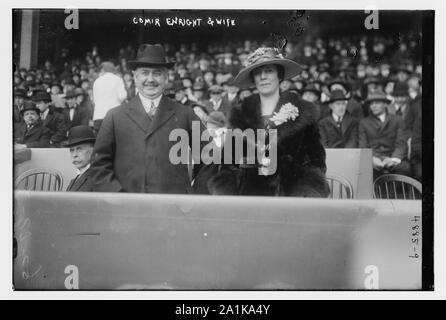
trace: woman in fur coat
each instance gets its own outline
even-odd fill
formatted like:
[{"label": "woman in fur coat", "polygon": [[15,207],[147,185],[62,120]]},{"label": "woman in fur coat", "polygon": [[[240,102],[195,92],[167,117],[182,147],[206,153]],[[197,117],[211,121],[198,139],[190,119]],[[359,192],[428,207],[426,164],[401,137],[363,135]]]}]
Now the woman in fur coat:
[{"label": "woman in fur coat", "polygon": [[[243,131],[247,129],[265,129],[267,142],[263,152],[264,156],[260,157],[257,149],[254,164],[241,163],[233,157],[233,164],[213,164],[203,167],[194,182],[195,193],[225,194],[230,195],[294,196],[307,197],[327,197],[329,193],[329,188],[325,178],[326,167],[325,160],[325,151],[320,141],[317,122],[319,116],[316,108],[312,103],[302,100],[292,92],[280,94],[279,85],[281,80],[292,78],[301,72],[301,66],[294,61],[284,58],[276,48],[259,48],[247,58],[246,66],[240,72],[235,79],[236,84],[241,88],[249,87],[255,85],[259,93],[246,98],[241,105],[233,108],[229,116],[229,129],[239,129]],[[268,134],[271,129],[277,129],[277,144],[270,146],[274,141],[273,136]],[[277,157],[271,157],[270,152],[276,152]],[[276,164],[270,162],[277,159]],[[256,148],[261,148],[257,143]]]}]

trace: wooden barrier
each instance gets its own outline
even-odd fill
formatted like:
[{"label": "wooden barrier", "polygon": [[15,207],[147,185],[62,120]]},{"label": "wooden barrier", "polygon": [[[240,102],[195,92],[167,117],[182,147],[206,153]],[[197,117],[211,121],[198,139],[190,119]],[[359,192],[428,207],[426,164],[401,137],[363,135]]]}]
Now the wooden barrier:
[{"label": "wooden barrier", "polygon": [[[372,159],[371,149],[326,149],[327,159],[327,171],[333,174],[339,175],[347,179],[352,185],[356,199],[368,199],[372,198]],[[55,169],[62,173],[64,182],[63,191],[67,188],[69,182],[76,174],[75,167],[72,165],[68,149],[55,149],[35,148],[31,149],[31,160],[15,165],[15,175],[16,177],[25,171],[32,168]]]},{"label": "wooden barrier", "polygon": [[[77,289],[86,290],[109,289],[255,289],[421,289],[421,234],[413,236],[415,229],[421,233],[421,201],[345,200],[286,198],[134,194],[45,192],[15,191],[14,235],[17,242],[17,255],[14,259],[14,289]],[[416,246],[412,239],[418,239]]]}]

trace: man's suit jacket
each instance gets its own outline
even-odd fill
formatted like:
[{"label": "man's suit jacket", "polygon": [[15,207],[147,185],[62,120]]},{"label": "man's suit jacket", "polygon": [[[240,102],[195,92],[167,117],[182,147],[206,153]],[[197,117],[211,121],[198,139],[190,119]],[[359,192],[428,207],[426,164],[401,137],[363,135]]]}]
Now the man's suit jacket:
[{"label": "man's suit jacket", "polygon": [[347,113],[345,113],[340,127],[339,128],[332,115],[330,115],[322,119],[319,123],[320,132],[322,145],[326,148],[357,148],[358,144],[358,120]]},{"label": "man's suit jacket", "polygon": [[89,124],[90,116],[89,112],[86,108],[79,106],[77,106],[74,111],[73,118],[71,121],[70,117],[70,109],[67,107],[63,109],[63,112],[65,116],[65,120],[68,125],[68,129],[69,129],[76,126],[84,125],[88,126]]},{"label": "man's suit jacket", "polygon": [[72,179],[66,190],[67,191],[77,191],[88,192],[93,191],[93,185],[91,175],[91,170],[89,169],[86,171],[80,176],[76,179],[76,178]]},{"label": "man's suit jacket", "polygon": [[27,126],[24,122],[20,124],[17,124],[14,130],[14,136],[15,142],[21,144],[25,144],[29,148],[50,148],[50,142],[49,144],[51,134],[50,130],[45,127],[39,122],[29,130],[27,130]]},{"label": "man's suit jacket", "polygon": [[372,148],[373,152],[373,156],[381,158],[388,157],[395,157],[403,160],[407,155],[407,146],[403,120],[398,116],[387,114],[384,122],[382,122],[376,117],[372,115],[362,119],[359,124],[359,148]]},{"label": "man's suit jacket", "polygon": [[14,104],[13,107],[13,121],[14,125],[19,124],[23,122],[23,118],[21,114],[20,115],[20,110],[18,106]]},{"label": "man's suit jacket", "polygon": [[68,124],[67,123],[64,114],[61,112],[56,111],[54,107],[50,107],[49,111],[46,117],[42,122],[44,126],[48,128],[51,132],[51,137],[50,139],[52,142],[57,144],[67,139]]},{"label": "man's suit jacket", "polygon": [[[93,177],[95,191],[115,192],[156,193],[187,193],[190,187],[190,183],[187,164],[173,164],[168,156],[173,145],[178,146],[179,136],[174,137],[174,141],[169,141],[169,136],[174,129],[183,129],[182,134],[187,133],[192,140],[192,121],[196,121],[195,125],[200,129],[200,134],[205,128],[192,109],[177,103],[164,96],[160,101],[152,121],[145,111],[138,95],[126,103],[110,110],[105,117],[95,143],[94,153],[90,169]],[[182,148],[182,156],[189,150]],[[199,165],[194,169],[199,171]],[[173,153],[177,154],[178,149]],[[190,140],[185,142],[190,144]]]},{"label": "man's suit jacket", "polygon": [[211,100],[206,100],[205,104],[206,110],[210,113],[214,111],[217,111],[222,112],[227,118],[229,114],[229,113],[233,106],[226,97],[223,97],[219,107],[217,110],[214,109],[214,106]]}]

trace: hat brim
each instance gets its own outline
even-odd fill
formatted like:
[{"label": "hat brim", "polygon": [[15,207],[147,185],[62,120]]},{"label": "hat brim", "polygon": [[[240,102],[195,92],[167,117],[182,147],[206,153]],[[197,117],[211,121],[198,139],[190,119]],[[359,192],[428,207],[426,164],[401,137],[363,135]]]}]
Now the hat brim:
[{"label": "hat brim", "polygon": [[390,102],[392,101],[386,98],[375,98],[371,99],[367,99],[365,102],[366,105],[368,105],[372,102],[380,101],[388,104],[392,103]]},{"label": "hat brim", "polygon": [[347,91],[350,91],[351,89],[350,85],[348,83],[340,81],[333,81],[328,84],[328,86],[330,89],[331,91],[331,87],[336,84],[343,86]]},{"label": "hat brim", "polygon": [[96,138],[86,138],[84,139],[73,139],[73,140],[68,142],[66,145],[68,147],[76,146],[77,145],[87,143],[92,143],[94,144],[96,140]]},{"label": "hat brim", "polygon": [[131,70],[136,70],[137,68],[148,67],[159,67],[172,68],[175,64],[174,62],[164,63],[154,63],[144,62],[135,60],[131,60],[127,62],[127,64]]},{"label": "hat brim", "polygon": [[36,108],[28,108],[20,111],[21,116],[22,115],[27,111],[35,111],[39,116],[40,114],[40,108],[39,110],[36,106]]},{"label": "hat brim", "polygon": [[327,101],[327,104],[329,104],[333,102],[340,101],[349,101],[349,98],[344,98],[338,97],[340,98],[335,98]]},{"label": "hat brim", "polygon": [[259,67],[266,65],[281,65],[284,69],[284,79],[288,79],[292,78],[301,73],[303,67],[294,61],[287,59],[273,59],[256,63],[255,63],[241,70],[234,80],[234,84],[240,88],[244,88],[251,87],[253,83],[250,75],[253,70]]}]

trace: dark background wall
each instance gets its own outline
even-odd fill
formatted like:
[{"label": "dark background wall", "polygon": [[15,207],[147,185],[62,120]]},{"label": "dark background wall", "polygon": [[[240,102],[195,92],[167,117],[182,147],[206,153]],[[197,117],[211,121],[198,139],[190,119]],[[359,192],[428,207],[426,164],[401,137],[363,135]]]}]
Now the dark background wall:
[{"label": "dark background wall", "polygon": [[[244,40],[265,40],[273,33],[285,36],[289,41],[298,42],[316,36],[324,37],[341,36],[391,36],[397,38],[408,33],[421,34],[421,11],[379,11],[379,30],[367,30],[364,26],[364,20],[367,15],[362,11],[344,11],[248,10],[116,10],[79,10],[79,30],[67,30],[64,26],[66,15],[63,9],[46,9],[40,11],[38,60],[40,65],[47,59],[53,60],[60,52],[62,48],[69,48],[71,56],[82,56],[94,45],[99,45],[103,58],[116,56],[119,49],[128,45],[137,46],[139,42],[189,43],[196,42],[200,47],[213,42]],[[161,18],[176,17],[185,18],[231,18],[236,20],[236,27],[215,26],[187,27],[171,27],[164,24],[163,27],[135,25],[132,21],[132,17]],[[20,42],[20,10],[13,10],[13,16],[14,56],[18,50]]]}]

